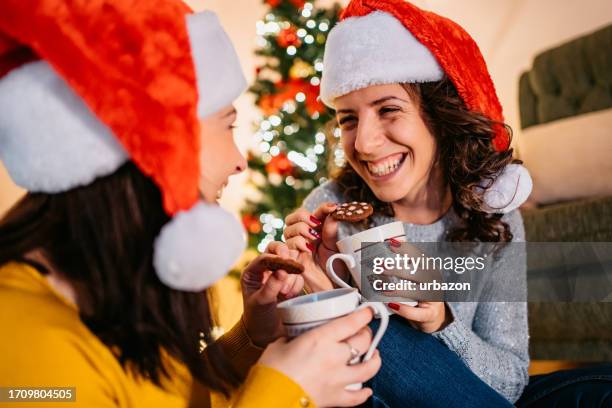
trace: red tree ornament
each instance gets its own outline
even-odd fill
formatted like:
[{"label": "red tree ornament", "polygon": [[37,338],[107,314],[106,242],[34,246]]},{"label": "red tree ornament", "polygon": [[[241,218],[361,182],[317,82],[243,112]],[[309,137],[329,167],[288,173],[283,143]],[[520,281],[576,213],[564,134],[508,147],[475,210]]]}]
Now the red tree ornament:
[{"label": "red tree ornament", "polygon": [[[296,8],[301,9],[304,5],[305,4],[305,0],[290,0],[288,1],[296,7]],[[281,4],[283,0],[266,0],[266,2],[270,7],[275,8],[279,6]]]},{"label": "red tree ornament", "polygon": [[288,100],[294,99],[297,94],[301,91],[305,96],[305,105],[310,116],[316,112],[320,113],[324,112],[325,107],[318,98],[320,90],[318,85],[313,85],[308,81],[301,79],[293,79],[288,81],[280,81],[275,84],[275,93],[261,96],[258,102],[259,107],[265,115],[271,115],[276,113],[283,105]]},{"label": "red tree ornament", "polygon": [[284,29],[280,31],[278,35],[277,40],[278,45],[284,48],[291,46],[299,47],[301,45],[301,41],[298,36],[296,28],[292,26]]},{"label": "red tree ornament", "polygon": [[258,234],[262,229],[262,227],[258,217],[252,214],[243,214],[242,217],[242,222],[244,226],[245,229],[250,233],[254,234]]},{"label": "red tree ornament", "polygon": [[265,169],[267,173],[272,174],[277,174],[285,177],[293,174],[294,168],[293,164],[284,153],[279,153],[279,154],[271,158],[271,160],[266,164]]}]

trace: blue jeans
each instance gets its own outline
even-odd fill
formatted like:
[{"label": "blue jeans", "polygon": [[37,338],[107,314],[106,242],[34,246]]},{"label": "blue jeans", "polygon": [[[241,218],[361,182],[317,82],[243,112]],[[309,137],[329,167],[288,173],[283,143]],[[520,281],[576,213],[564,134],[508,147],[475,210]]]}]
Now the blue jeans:
[{"label": "blue jeans", "polygon": [[[510,403],[471,371],[458,355],[432,336],[413,329],[403,318],[393,315],[390,319],[388,328],[378,347],[382,360],[382,367],[376,376],[366,384],[373,389],[373,396],[363,407],[383,408],[424,407],[430,408],[497,407],[513,407]],[[373,332],[378,328],[379,320],[374,320],[371,324]]]},{"label": "blue jeans", "polygon": [[612,364],[605,364],[596,366],[555,372],[550,374],[531,376],[528,385],[516,405],[521,408],[551,407],[564,408],[570,408],[587,407],[591,408],[606,407],[612,407]]}]

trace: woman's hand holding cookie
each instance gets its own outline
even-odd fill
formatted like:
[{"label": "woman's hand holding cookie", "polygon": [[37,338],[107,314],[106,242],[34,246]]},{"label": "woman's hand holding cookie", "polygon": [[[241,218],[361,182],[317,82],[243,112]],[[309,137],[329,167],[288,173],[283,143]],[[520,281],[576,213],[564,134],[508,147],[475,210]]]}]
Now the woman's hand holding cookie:
[{"label": "woman's hand holding cookie", "polygon": [[286,226],[284,233],[285,239],[290,248],[294,248],[304,252],[314,252],[321,243],[325,244],[331,251],[337,251],[336,243],[337,237],[338,224],[336,220],[328,216],[335,211],[337,205],[330,202],[321,204],[312,214],[304,208],[300,208],[287,216],[285,220]]},{"label": "woman's hand holding cookie", "polygon": [[[312,213],[302,207],[285,218],[286,227],[284,235],[288,248],[299,250],[298,260],[305,266],[304,279],[309,290],[315,292],[332,289],[333,285],[323,270],[325,263],[329,257],[337,251],[336,243],[337,239],[338,222],[329,215],[335,211],[337,205],[333,203],[323,203]],[[318,256],[318,263],[312,258],[315,252]]]}]

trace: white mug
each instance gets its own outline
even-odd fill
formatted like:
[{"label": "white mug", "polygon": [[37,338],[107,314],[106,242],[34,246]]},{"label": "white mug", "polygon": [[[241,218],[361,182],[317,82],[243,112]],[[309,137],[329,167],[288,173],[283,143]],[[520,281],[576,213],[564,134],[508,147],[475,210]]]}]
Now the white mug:
[{"label": "white mug", "polygon": [[[333,264],[336,259],[343,261],[347,266],[353,279],[357,284],[359,290],[361,290],[361,255],[362,243],[367,242],[378,243],[393,239],[400,242],[406,242],[404,227],[403,222],[396,221],[356,233],[337,242],[340,252],[331,256],[326,263],[326,268],[327,274],[333,282],[342,288],[353,288],[339,277],[333,269]],[[412,306],[416,306],[418,302],[410,301],[400,303]]]},{"label": "white mug", "polygon": [[[334,319],[348,314],[354,311],[368,307],[372,309],[374,316],[381,319],[378,330],[372,339],[372,343],[362,359],[358,357],[351,361],[350,364],[356,364],[370,359],[375,351],[387,328],[389,316],[384,305],[379,302],[371,302],[360,304],[360,296],[356,288],[340,288],[297,297],[279,303],[277,307],[288,337],[295,337],[303,333],[320,326]],[[357,390],[363,388],[361,383],[347,385],[346,389]]]}]

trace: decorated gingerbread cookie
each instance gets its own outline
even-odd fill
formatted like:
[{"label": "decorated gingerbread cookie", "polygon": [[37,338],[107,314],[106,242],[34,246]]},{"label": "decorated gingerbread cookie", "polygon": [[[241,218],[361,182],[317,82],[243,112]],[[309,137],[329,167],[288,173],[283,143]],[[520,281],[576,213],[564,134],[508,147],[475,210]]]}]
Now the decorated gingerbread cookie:
[{"label": "decorated gingerbread cookie", "polygon": [[373,208],[369,203],[362,202],[352,201],[354,202],[339,204],[336,209],[332,214],[333,218],[339,221],[355,222],[359,222],[369,217],[373,212]]}]

